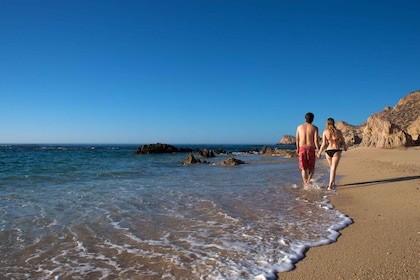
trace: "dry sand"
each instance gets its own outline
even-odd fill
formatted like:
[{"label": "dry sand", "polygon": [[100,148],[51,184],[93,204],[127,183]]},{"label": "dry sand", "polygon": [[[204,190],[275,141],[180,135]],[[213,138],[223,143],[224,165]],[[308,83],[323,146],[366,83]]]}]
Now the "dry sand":
[{"label": "dry sand", "polygon": [[329,198],[336,209],[344,213],[353,219],[354,223],[340,231],[341,235],[335,243],[309,249],[303,259],[296,264],[296,268],[292,271],[279,273],[279,279],[420,279],[420,147],[387,150],[368,148],[355,148],[343,153],[338,169],[337,174],[340,178],[337,190],[338,195]]}]

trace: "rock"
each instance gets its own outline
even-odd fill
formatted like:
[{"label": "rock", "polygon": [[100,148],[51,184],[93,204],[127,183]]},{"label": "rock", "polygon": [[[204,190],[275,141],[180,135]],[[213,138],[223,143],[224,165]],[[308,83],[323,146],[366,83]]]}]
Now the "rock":
[{"label": "rock", "polygon": [[218,149],[214,150],[214,153],[217,154],[228,154],[229,153],[230,155],[230,152],[228,152],[222,149]]},{"label": "rock", "polygon": [[137,149],[136,154],[157,154],[166,153],[185,152],[192,152],[192,149],[188,148],[178,148],[174,146],[166,144],[158,143],[154,144],[150,144],[141,146]]},{"label": "rock", "polygon": [[192,164],[201,163],[201,161],[196,159],[193,155],[192,153],[182,162],[185,164]]},{"label": "rock", "polygon": [[258,148],[254,147],[250,150],[242,150],[238,151],[241,153],[252,154],[258,154],[259,152]]},{"label": "rock", "polygon": [[420,114],[417,119],[407,127],[407,133],[410,134],[410,135],[415,142],[416,145],[420,145]]},{"label": "rock", "polygon": [[361,146],[366,147],[389,148],[394,148],[406,146],[410,146],[415,145],[410,135],[400,129],[398,125],[393,124],[389,121],[381,119],[379,116],[375,114],[368,118],[363,134],[362,139]]},{"label": "rock", "polygon": [[378,117],[384,120],[386,120],[397,126],[402,130],[410,134],[413,139],[417,138],[416,130],[414,128],[414,136],[407,130],[412,124],[417,122],[420,115],[420,91],[414,91],[399,100],[399,102],[392,108],[383,111],[377,114]]},{"label": "rock", "polygon": [[356,145],[361,143],[362,139],[363,132],[364,130],[365,124],[358,126],[354,126],[347,123],[343,121],[339,121],[335,123],[337,129],[341,130],[344,138],[348,147],[355,145]]},{"label": "rock", "polygon": [[215,153],[213,151],[205,149],[201,150],[198,150],[199,157],[200,156],[206,158],[210,158],[215,157]]},{"label": "rock", "polygon": [[286,158],[290,158],[297,157],[298,155],[296,150],[283,150],[285,151],[284,156]]},{"label": "rock", "polygon": [[284,135],[281,139],[277,144],[284,145],[292,145],[296,143],[296,137],[295,137],[291,135]]},{"label": "rock", "polygon": [[218,164],[218,165],[223,166],[234,166],[242,164],[245,164],[245,162],[241,160],[236,159],[232,157],[229,158],[219,163]]},{"label": "rock", "polygon": [[261,153],[265,155],[282,155],[286,158],[288,158],[297,157],[297,153],[296,150],[282,149],[277,148],[272,148],[265,146],[261,148]]},{"label": "rock", "polygon": [[414,91],[399,100],[399,102],[392,108],[388,106],[382,111],[369,117],[363,132],[361,146],[384,148],[390,148],[407,147],[420,144],[418,140],[420,132],[420,91]]}]

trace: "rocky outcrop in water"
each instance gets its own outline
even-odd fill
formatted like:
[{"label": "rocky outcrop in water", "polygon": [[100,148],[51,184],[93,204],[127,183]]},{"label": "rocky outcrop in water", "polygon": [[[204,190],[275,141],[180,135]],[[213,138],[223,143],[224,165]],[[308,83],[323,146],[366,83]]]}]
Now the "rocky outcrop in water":
[{"label": "rocky outcrop in water", "polygon": [[215,152],[211,150],[205,149],[198,149],[197,151],[200,157],[209,158],[215,157]]},{"label": "rocky outcrop in water", "polygon": [[[222,166],[234,166],[242,164],[245,164],[245,162],[241,160],[236,159],[232,157],[229,158],[218,163],[217,164],[217,165]],[[183,164],[188,165],[193,164],[197,164],[201,163],[206,164],[211,164],[211,163],[206,161],[202,162],[198,159],[196,159],[192,153],[183,161]]]},{"label": "rocky outcrop in water", "polygon": [[277,144],[284,145],[294,145],[296,142],[296,137],[291,135],[284,135],[281,139]]},{"label": "rocky outcrop in water", "polygon": [[178,148],[174,146],[166,144],[158,143],[154,144],[149,144],[141,146],[137,149],[136,154],[159,154],[166,153],[185,152],[192,152],[193,150],[189,148]]},{"label": "rocky outcrop in water", "polygon": [[297,153],[296,150],[291,150],[275,148],[265,146],[261,148],[261,153],[265,155],[278,155],[283,156],[286,158],[297,157]]},{"label": "rocky outcrop in water", "polygon": [[245,164],[245,162],[241,160],[236,159],[232,157],[229,158],[219,163],[218,164],[218,165],[223,166],[234,166],[242,164]]},{"label": "rocky outcrop in water", "polygon": [[201,163],[201,161],[200,160],[195,158],[193,154],[191,153],[183,162],[183,164],[194,164]]},{"label": "rocky outcrop in water", "polygon": [[[136,154],[160,154],[167,153],[190,152],[196,152],[199,157],[206,158],[211,158],[222,154],[227,155],[232,153],[228,152],[222,149],[210,150],[203,148],[204,149],[198,148],[180,148],[167,144],[157,143],[155,144],[149,144],[143,145],[137,148]],[[242,150],[238,152],[252,154],[259,153],[257,148],[253,148],[250,150]]]}]

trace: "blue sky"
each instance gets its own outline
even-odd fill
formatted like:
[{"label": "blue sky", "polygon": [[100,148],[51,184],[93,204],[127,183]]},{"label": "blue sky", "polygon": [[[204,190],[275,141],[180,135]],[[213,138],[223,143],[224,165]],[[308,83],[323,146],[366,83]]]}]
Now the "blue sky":
[{"label": "blue sky", "polygon": [[393,106],[405,95],[420,88],[420,40],[419,1],[391,1],[385,0],[349,1],[246,1],[171,1],[93,1],[5,0],[0,2],[0,143],[118,143],[145,144],[158,142],[172,144],[227,144],[231,143],[258,144],[276,144],[284,134],[295,134],[296,126],[303,122],[305,113],[311,110],[315,115],[315,124],[322,130],[328,116],[355,125],[363,124],[371,114],[379,112],[386,106]]}]

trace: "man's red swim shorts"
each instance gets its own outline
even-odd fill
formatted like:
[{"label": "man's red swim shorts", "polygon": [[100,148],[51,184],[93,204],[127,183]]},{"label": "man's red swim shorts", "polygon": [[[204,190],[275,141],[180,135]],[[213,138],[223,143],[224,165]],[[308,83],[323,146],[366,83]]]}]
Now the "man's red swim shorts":
[{"label": "man's red swim shorts", "polygon": [[303,170],[313,170],[315,167],[315,148],[313,147],[309,147],[303,146],[305,147],[299,147],[299,168]]}]

